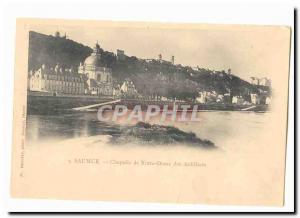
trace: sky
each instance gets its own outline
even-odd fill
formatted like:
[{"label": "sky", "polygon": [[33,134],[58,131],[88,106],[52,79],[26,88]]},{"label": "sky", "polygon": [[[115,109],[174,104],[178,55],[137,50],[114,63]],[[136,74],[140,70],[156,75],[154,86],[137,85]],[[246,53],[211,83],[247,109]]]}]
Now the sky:
[{"label": "sky", "polygon": [[231,67],[232,73],[244,79],[249,81],[251,76],[270,78],[272,74],[280,73],[280,69],[277,68],[277,63],[282,61],[282,57],[288,57],[287,41],[288,37],[286,28],[282,27],[261,26],[215,25],[198,25],[190,27],[181,25],[166,25],[162,26],[145,24],[136,26],[124,25],[119,25],[115,23],[101,25],[83,25],[83,23],[68,25],[58,25],[34,25],[30,29],[44,34],[53,35],[58,30],[62,35],[66,33],[68,38],[88,46],[93,47],[97,41],[104,50],[115,52],[117,48],[124,50],[126,55],[141,58],[158,58],[158,54],[162,54],[163,60],[170,60],[173,54],[175,57],[175,63],[194,67],[207,68],[213,70],[227,70]]}]

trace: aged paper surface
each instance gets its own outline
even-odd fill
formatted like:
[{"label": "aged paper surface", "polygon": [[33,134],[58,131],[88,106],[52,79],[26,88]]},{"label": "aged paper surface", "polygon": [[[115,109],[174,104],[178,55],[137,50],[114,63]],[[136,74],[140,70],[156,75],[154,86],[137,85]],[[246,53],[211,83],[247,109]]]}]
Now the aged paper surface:
[{"label": "aged paper surface", "polygon": [[12,196],[18,198],[37,198],[83,200],[189,203],[236,205],[262,205],[283,206],[284,187],[290,41],[290,28],[277,26],[177,24],[158,23],[29,19],[17,19],[14,106],[13,161],[11,187]]}]

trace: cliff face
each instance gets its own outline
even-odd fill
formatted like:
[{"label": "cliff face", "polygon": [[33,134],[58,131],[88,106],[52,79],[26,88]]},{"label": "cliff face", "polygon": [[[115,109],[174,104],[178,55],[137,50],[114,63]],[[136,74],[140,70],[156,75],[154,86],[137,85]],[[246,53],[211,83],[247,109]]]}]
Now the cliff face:
[{"label": "cliff face", "polygon": [[[130,78],[134,83],[139,93],[143,95],[152,96],[162,96],[180,99],[193,99],[197,96],[199,91],[216,91],[218,94],[231,93],[231,95],[241,95],[248,99],[250,93],[258,93],[259,91],[257,86],[252,85],[245,81],[234,75],[227,75],[224,71],[216,72],[206,69],[201,69],[195,70],[188,66],[174,65],[168,62],[161,62],[156,60],[146,61],[133,56],[131,57],[125,56],[124,60],[117,60],[116,54],[101,50],[102,61],[104,65],[113,69],[113,76],[115,83],[122,83],[126,78]],[[29,34],[29,67],[28,71],[37,69],[44,63],[49,66],[54,66],[58,63],[65,67],[77,69],[79,63],[84,61],[92,52],[91,48],[83,45],[72,40],[61,37],[50,36],[31,31]]]}]

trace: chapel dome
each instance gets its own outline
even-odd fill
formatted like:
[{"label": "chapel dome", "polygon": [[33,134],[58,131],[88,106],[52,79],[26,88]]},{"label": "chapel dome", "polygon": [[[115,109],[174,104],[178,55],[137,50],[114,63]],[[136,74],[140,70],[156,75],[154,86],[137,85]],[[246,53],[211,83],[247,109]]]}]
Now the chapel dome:
[{"label": "chapel dome", "polygon": [[88,66],[97,67],[101,67],[102,65],[100,50],[100,47],[98,43],[96,43],[95,48],[94,46],[93,52],[90,56],[85,59],[84,64],[84,65]]}]

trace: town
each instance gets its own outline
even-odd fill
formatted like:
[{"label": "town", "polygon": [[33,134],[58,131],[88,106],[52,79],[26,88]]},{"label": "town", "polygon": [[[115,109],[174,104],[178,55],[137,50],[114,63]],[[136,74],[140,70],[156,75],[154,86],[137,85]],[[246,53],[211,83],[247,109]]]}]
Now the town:
[{"label": "town", "polygon": [[[133,99],[148,100],[165,101],[192,102],[202,104],[225,104],[248,105],[257,105],[261,104],[268,105],[271,103],[271,80],[267,78],[263,78],[251,77],[249,82],[243,81],[248,87],[255,87],[255,89],[246,88],[244,92],[234,91],[235,87],[229,87],[224,91],[220,92],[214,88],[200,89],[196,82],[198,77],[201,78],[201,70],[198,66],[191,70],[187,68],[186,73],[183,77],[177,72],[167,74],[160,71],[151,74],[151,90],[147,93],[140,83],[144,83],[143,80],[147,80],[147,76],[139,80],[134,81],[129,77],[125,78],[121,81],[114,78],[114,73],[113,69],[104,63],[102,55],[103,51],[97,41],[94,47],[92,53],[82,62],[77,66],[73,66],[69,68],[64,67],[63,63],[58,63],[54,66],[50,66],[44,63],[38,69],[30,70],[28,76],[28,90],[33,93],[37,93],[47,96],[65,96],[90,97],[120,99]],[[167,66],[168,68],[176,70],[183,68],[180,64],[175,66],[175,57],[171,56],[170,61],[163,60],[162,54],[159,54],[157,59],[140,59],[145,66],[145,71],[147,71],[147,64]],[[236,78],[233,74],[231,68],[226,71],[208,71],[210,77],[222,82],[222,79],[228,83],[226,80]],[[180,82],[187,85],[179,88],[182,90],[179,96],[168,94],[164,95],[165,91],[164,86],[170,86],[170,83],[180,83]],[[116,60],[122,63],[128,58],[123,50],[118,49],[116,52]],[[192,88],[193,96],[185,92],[185,87]],[[66,35],[62,37],[57,32],[54,37],[66,40]],[[174,90],[179,90],[174,84]],[[162,90],[164,91],[156,92],[154,90]],[[181,95],[182,92],[187,95]],[[136,86],[140,86],[139,90]],[[156,81],[158,85],[155,86]]]}]

